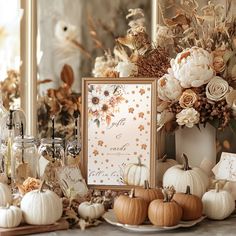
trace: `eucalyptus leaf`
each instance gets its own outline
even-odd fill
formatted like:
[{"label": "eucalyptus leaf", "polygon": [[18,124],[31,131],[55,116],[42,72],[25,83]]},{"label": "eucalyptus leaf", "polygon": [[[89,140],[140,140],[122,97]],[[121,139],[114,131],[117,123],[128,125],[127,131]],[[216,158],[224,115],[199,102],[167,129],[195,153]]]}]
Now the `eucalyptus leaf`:
[{"label": "eucalyptus leaf", "polygon": [[231,119],[229,122],[229,126],[231,130],[232,130],[235,135],[236,133],[236,120],[235,119]]},{"label": "eucalyptus leaf", "polygon": [[207,122],[215,128],[218,129],[220,125],[220,121],[217,117],[217,119],[210,120]]},{"label": "eucalyptus leaf", "polygon": [[234,51],[226,51],[223,56],[223,59],[226,64],[233,55],[234,55]]},{"label": "eucalyptus leaf", "polygon": [[236,64],[235,64],[232,69],[231,71],[231,75],[232,77],[236,77]]}]

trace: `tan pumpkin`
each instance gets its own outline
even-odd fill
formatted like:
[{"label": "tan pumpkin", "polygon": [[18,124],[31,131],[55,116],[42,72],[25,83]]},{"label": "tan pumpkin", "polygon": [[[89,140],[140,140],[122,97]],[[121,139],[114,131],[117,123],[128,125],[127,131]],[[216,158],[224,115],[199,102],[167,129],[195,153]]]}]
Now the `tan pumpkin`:
[{"label": "tan pumpkin", "polygon": [[148,209],[148,216],[151,223],[157,226],[167,227],[174,226],[178,224],[182,217],[182,209],[172,198],[174,194],[174,190],[171,188],[166,188],[164,189],[163,190],[164,200],[162,199],[158,199],[151,202]]},{"label": "tan pumpkin", "polygon": [[8,185],[1,183],[0,184],[0,206],[6,206],[7,204],[11,204],[12,202],[12,196],[10,188],[9,189]]},{"label": "tan pumpkin", "polygon": [[115,200],[114,205],[114,212],[118,221],[119,222],[123,224],[136,225],[142,224],[145,220],[147,216],[147,211],[148,207],[147,203],[144,199],[140,198],[135,198],[134,195],[134,189],[132,189],[130,194],[129,196],[121,195]]},{"label": "tan pumpkin", "polygon": [[204,171],[197,167],[195,167],[191,168],[188,163],[188,159],[186,155],[184,153],[182,156],[183,161],[183,165],[177,165],[170,168],[166,171],[163,177],[163,186],[171,186],[173,185],[176,191],[179,192],[185,192],[187,186],[189,185],[191,189],[192,194],[196,195],[201,198],[206,191],[209,185],[209,179],[207,175]]},{"label": "tan pumpkin", "polygon": [[4,207],[0,207],[0,227],[5,228],[9,228],[18,227],[16,226],[20,225],[22,218],[22,212],[20,208],[13,206],[6,205],[8,206]]},{"label": "tan pumpkin", "polygon": [[139,197],[144,199],[148,204],[152,201],[156,199],[163,199],[164,197],[162,193],[161,189],[155,188],[157,189],[151,188],[149,188],[149,182],[147,181],[145,181],[144,186],[145,187],[141,187],[135,188],[134,195],[135,197]]},{"label": "tan pumpkin", "polygon": [[128,185],[139,186],[143,186],[144,182],[144,181],[149,179],[149,170],[146,165],[142,164],[140,158],[138,158],[138,163],[131,163],[126,166],[124,170],[124,182]]},{"label": "tan pumpkin", "polygon": [[182,220],[187,220],[185,221],[191,220],[195,220],[201,217],[202,215],[203,209],[203,205],[201,200],[198,196],[194,195],[191,194],[190,186],[187,186],[186,191],[186,193],[178,193],[174,194],[173,199],[175,201],[182,207],[183,211]]},{"label": "tan pumpkin", "polygon": [[171,167],[178,164],[178,162],[176,160],[172,159],[167,159],[167,155],[164,155],[162,159],[157,160],[156,165],[156,172],[157,184],[158,186],[162,186],[163,176],[166,171]]}]

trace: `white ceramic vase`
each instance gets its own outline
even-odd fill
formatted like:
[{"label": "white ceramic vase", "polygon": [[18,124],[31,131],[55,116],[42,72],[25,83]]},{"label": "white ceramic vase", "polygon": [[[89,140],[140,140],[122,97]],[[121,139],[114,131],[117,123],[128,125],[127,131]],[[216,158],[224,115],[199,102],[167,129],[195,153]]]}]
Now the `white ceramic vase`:
[{"label": "white ceramic vase", "polygon": [[185,127],[183,128],[179,128],[175,133],[176,156],[178,162],[182,163],[181,157],[182,153],[186,154],[189,160],[190,166],[201,167],[208,169],[215,165],[216,161],[216,129],[210,125],[208,123],[205,128],[201,124],[200,130],[195,126],[192,128]]}]

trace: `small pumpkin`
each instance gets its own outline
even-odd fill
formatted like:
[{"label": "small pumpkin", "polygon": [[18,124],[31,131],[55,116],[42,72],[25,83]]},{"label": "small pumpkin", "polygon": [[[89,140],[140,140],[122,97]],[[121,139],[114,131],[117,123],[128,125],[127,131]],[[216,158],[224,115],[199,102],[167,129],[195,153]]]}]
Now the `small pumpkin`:
[{"label": "small pumpkin", "polygon": [[6,206],[7,204],[11,204],[12,202],[12,196],[10,188],[9,189],[8,185],[1,183],[0,184],[0,206]]},{"label": "small pumpkin", "polygon": [[170,168],[165,172],[163,179],[163,186],[171,186],[173,185],[177,193],[178,192],[185,192],[187,186],[190,186],[192,193],[193,194],[201,198],[206,191],[209,185],[209,179],[207,175],[204,171],[197,167],[195,167],[191,168],[188,163],[188,159],[186,155],[184,153],[182,156],[183,161],[183,165],[177,165]]},{"label": "small pumpkin", "polygon": [[124,170],[124,182],[129,185],[139,186],[143,186],[144,181],[149,179],[149,170],[146,165],[142,164],[141,161],[140,157],[138,157],[138,163],[131,163],[127,165],[126,166]]},{"label": "small pumpkin", "polygon": [[167,155],[164,155],[162,159],[157,160],[156,164],[157,182],[158,186],[162,186],[163,176],[164,174],[167,170],[168,169],[173,166],[178,164],[178,162],[176,160],[172,159],[167,159]]},{"label": "small pumpkin", "polygon": [[78,210],[79,215],[84,219],[97,219],[101,217],[104,213],[105,212],[104,205],[100,203],[95,203],[87,202],[87,201],[80,204]]},{"label": "small pumpkin", "polygon": [[164,200],[162,199],[158,199],[151,202],[148,209],[148,216],[151,223],[157,226],[168,227],[177,225],[181,219],[182,215],[182,209],[178,204],[178,203],[173,200],[172,199],[172,198],[174,194],[174,189],[172,188],[166,188],[164,189],[163,190]]},{"label": "small pumpkin", "polygon": [[22,212],[20,208],[13,206],[6,205],[8,206],[4,207],[0,207],[0,227],[5,228],[11,228],[19,226],[21,222],[22,218]]},{"label": "small pumpkin", "polygon": [[129,196],[121,195],[116,199],[115,198],[114,207],[114,212],[118,221],[119,222],[123,224],[136,225],[142,224],[145,220],[147,216],[147,211],[148,207],[147,203],[144,199],[136,197],[135,199],[134,194],[134,189],[132,189],[130,194]]},{"label": "small pumpkin", "polygon": [[62,203],[61,199],[53,192],[49,190],[42,190],[42,188],[44,181],[43,181],[40,186],[39,190],[34,190],[25,194],[21,202],[21,208],[23,212],[24,220],[25,218],[26,223],[34,225],[47,225],[52,224],[59,220],[61,218],[63,210]]},{"label": "small pumpkin", "polygon": [[156,199],[163,199],[164,197],[161,190],[157,188],[158,189],[150,188],[149,187],[149,182],[146,180],[144,183],[144,188],[141,187],[135,188],[134,195],[135,197],[139,197],[144,199],[147,203],[148,204],[152,201]]},{"label": "small pumpkin", "polygon": [[182,220],[187,220],[185,221],[191,220],[195,220],[201,217],[202,215],[203,209],[203,205],[201,200],[198,196],[194,195],[192,195],[190,190],[190,186],[187,186],[186,191],[186,193],[178,193],[174,194],[173,199],[175,201],[182,207],[183,211]]},{"label": "small pumpkin", "polygon": [[228,191],[222,190],[219,189],[219,185],[220,184],[216,183],[216,188],[205,193],[202,198],[203,206],[203,211],[206,216],[211,219],[218,220],[222,220],[230,216],[235,209],[235,202],[232,196]]}]

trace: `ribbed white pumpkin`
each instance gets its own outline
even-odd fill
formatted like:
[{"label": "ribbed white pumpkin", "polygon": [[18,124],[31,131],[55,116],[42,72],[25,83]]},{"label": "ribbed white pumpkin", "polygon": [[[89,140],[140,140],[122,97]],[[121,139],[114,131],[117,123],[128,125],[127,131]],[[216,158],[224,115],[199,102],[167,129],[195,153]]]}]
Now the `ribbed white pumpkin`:
[{"label": "ribbed white pumpkin", "polygon": [[174,186],[176,192],[185,192],[186,189],[189,184],[190,187],[193,195],[196,195],[201,198],[206,191],[209,185],[209,179],[205,172],[199,168],[195,167],[196,168],[190,168],[188,164],[188,160],[186,156],[186,155],[183,154],[183,158],[184,164],[182,165],[177,165],[170,168],[166,171],[163,177],[163,186]]},{"label": "ribbed white pumpkin", "polygon": [[157,160],[156,164],[156,168],[157,182],[158,186],[161,186],[162,184],[163,176],[166,171],[171,167],[178,164],[179,163],[175,160],[173,159],[167,159],[167,155],[164,155],[164,157],[158,160]]},{"label": "ribbed white pumpkin", "polygon": [[142,186],[144,185],[145,180],[149,180],[149,170],[146,165],[142,164],[140,158],[138,158],[138,163],[131,163],[126,166],[124,170],[124,182],[129,185]]},{"label": "ribbed white pumpkin", "polygon": [[81,217],[85,219],[95,219],[99,218],[104,214],[105,210],[103,204],[99,203],[84,202],[79,205],[78,212]]},{"label": "ribbed white pumpkin", "polygon": [[13,206],[7,206],[5,207],[0,207],[0,227],[5,228],[10,228],[19,226],[21,222],[22,218],[22,212],[20,208]]},{"label": "ribbed white pumpkin", "polygon": [[23,212],[24,220],[25,218],[26,223],[34,225],[47,225],[52,224],[59,220],[61,218],[63,210],[62,202],[60,198],[53,192],[49,190],[42,191],[40,190],[34,190],[24,195],[21,202],[21,208]]},{"label": "ribbed white pumpkin", "polygon": [[0,206],[6,206],[7,204],[11,204],[12,202],[12,195],[9,187],[8,186],[8,185],[1,183],[0,184]]},{"label": "ribbed white pumpkin", "polygon": [[204,194],[202,198],[203,206],[203,211],[206,216],[211,219],[218,220],[222,220],[230,216],[235,209],[235,202],[231,194],[227,191],[223,190],[219,190],[219,185],[217,182],[216,187],[216,189],[212,190],[209,191]]}]

